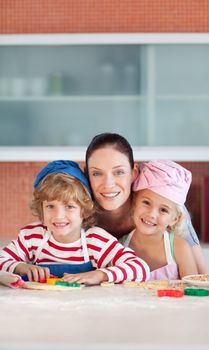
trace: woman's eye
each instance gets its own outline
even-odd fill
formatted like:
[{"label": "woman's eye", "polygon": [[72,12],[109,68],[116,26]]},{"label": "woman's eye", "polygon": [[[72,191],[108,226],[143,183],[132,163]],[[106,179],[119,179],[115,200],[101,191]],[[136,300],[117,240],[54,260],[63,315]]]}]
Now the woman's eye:
[{"label": "woman's eye", "polygon": [[92,176],[96,176],[94,177],[99,176],[102,174],[100,172],[96,171],[92,173]]},{"label": "woman's eye", "polygon": [[142,203],[146,205],[149,205],[150,204],[149,201],[145,200],[144,199]]},{"label": "woman's eye", "polygon": [[125,173],[124,170],[117,170],[116,173],[116,175],[123,175]]}]

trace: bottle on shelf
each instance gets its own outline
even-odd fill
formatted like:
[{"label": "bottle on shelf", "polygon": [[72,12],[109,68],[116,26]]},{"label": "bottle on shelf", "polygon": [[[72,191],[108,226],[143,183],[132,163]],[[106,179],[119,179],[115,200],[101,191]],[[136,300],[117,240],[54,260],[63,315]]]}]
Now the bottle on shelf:
[{"label": "bottle on shelf", "polygon": [[60,73],[53,73],[50,77],[49,93],[52,95],[60,96],[64,94],[64,86],[63,75]]},{"label": "bottle on shelf", "polygon": [[117,84],[116,70],[115,65],[110,62],[107,62],[103,64],[101,68],[101,78],[100,85],[102,90],[102,94],[106,95],[110,95],[118,93],[117,92],[116,88]]},{"label": "bottle on shelf", "polygon": [[123,67],[123,91],[125,94],[134,95],[138,93],[138,78],[139,78],[137,74],[138,73],[136,65],[133,63],[126,63]]}]

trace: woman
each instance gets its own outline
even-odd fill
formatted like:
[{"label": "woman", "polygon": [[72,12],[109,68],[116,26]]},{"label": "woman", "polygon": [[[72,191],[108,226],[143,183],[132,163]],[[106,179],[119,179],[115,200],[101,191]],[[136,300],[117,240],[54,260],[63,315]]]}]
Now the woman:
[{"label": "woman", "polygon": [[[125,235],[129,233],[134,229],[134,225],[131,213],[132,195],[132,184],[136,177],[138,172],[138,165],[134,161],[132,148],[126,139],[121,135],[113,133],[103,133],[94,137],[87,148],[86,155],[86,172],[89,178],[95,201],[98,207],[97,218],[97,225],[103,228],[116,237],[121,239]],[[190,218],[185,208],[188,218],[188,227],[189,233],[187,239],[192,248],[193,253],[199,273],[208,273],[208,269],[199,241],[196,233],[191,223]]]}]

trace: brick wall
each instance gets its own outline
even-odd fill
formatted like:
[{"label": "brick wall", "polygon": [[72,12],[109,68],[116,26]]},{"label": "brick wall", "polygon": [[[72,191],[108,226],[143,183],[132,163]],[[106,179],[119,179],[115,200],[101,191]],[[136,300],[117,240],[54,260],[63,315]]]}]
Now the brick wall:
[{"label": "brick wall", "polygon": [[19,33],[87,33],[136,32],[209,32],[209,4],[208,0],[125,0],[0,0],[0,33],[4,34]]},{"label": "brick wall", "polygon": [[[0,34],[48,33],[90,33],[145,32],[209,32],[209,2],[204,0],[101,0],[0,0]],[[44,164],[24,162],[20,163],[2,163],[0,165],[0,191],[1,195],[0,208],[1,215],[0,234],[7,238],[16,235],[20,227],[34,219],[31,215],[28,205],[31,199],[32,192],[35,175]],[[194,226],[199,233],[201,232],[201,189],[203,177],[209,174],[209,163],[199,163],[192,162],[184,164],[193,172],[193,184],[188,199],[188,207],[192,214]]]},{"label": "brick wall", "polygon": [[[46,163],[34,162],[0,162],[0,191],[1,195],[0,208],[1,217],[0,228],[0,234],[1,240],[6,240],[17,235],[19,229],[26,224],[35,220],[36,218],[32,216],[29,208],[29,204],[32,198],[33,188],[33,184],[36,174]],[[200,237],[202,236],[202,229],[201,214],[202,210],[201,205],[201,190],[204,177],[209,174],[209,162],[181,162],[181,164],[193,172],[193,182],[188,197],[187,206],[192,216],[193,223]],[[79,164],[83,167],[83,162]]]}]

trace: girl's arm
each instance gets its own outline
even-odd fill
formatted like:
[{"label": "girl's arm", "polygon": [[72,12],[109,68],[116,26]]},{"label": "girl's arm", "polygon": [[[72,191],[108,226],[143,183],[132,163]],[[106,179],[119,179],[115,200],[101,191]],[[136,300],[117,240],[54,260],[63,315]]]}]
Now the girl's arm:
[{"label": "girl's arm", "polygon": [[181,278],[187,275],[197,274],[198,272],[197,266],[193,255],[192,250],[188,243],[183,239],[177,236],[175,236],[174,241],[174,253],[176,261],[176,262],[178,266],[180,278]]}]

